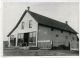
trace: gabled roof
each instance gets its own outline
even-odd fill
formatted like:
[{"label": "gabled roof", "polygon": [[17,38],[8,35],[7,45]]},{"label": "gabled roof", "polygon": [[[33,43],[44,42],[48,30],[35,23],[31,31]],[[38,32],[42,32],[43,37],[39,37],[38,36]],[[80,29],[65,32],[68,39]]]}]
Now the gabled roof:
[{"label": "gabled roof", "polygon": [[13,29],[7,36],[11,35],[11,34],[18,26],[27,12],[36,20],[39,24],[44,25],[58,29],[62,30],[76,34],[78,33],[69,26],[69,25],[58,21],[47,17],[33,12],[31,11],[25,10],[20,19],[16,25]]},{"label": "gabled roof", "polygon": [[24,17],[27,11],[25,10],[21,17],[20,18],[18,22],[14,28],[12,30],[7,36],[10,36],[12,33],[18,26]]}]

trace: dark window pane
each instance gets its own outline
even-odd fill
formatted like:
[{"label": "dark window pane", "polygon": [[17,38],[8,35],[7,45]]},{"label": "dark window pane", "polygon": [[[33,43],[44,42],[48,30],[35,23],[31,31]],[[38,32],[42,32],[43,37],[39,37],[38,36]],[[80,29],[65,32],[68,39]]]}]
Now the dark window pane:
[{"label": "dark window pane", "polygon": [[71,38],[74,40],[74,37]]},{"label": "dark window pane", "polygon": [[59,37],[58,33],[57,35],[56,33],[56,37]]},{"label": "dark window pane", "polygon": [[79,38],[77,36],[77,41],[79,41]]},{"label": "dark window pane", "polygon": [[65,36],[66,39],[68,39],[68,36]]},{"label": "dark window pane", "polygon": [[18,36],[18,44],[17,42],[18,46],[22,46],[22,45],[24,41],[23,37],[24,39],[24,34],[23,33],[19,33]]},{"label": "dark window pane", "polygon": [[22,22],[22,25],[21,29],[24,29],[24,22]]},{"label": "dark window pane", "polygon": [[55,29],[51,28],[51,32],[52,31]]},{"label": "dark window pane", "polygon": [[69,32],[69,35],[71,35],[71,32]]},{"label": "dark window pane", "polygon": [[32,28],[32,20],[29,20],[29,28]]},{"label": "dark window pane", "polygon": [[32,43],[36,42],[36,32],[32,32],[31,34],[30,32],[29,38],[29,42],[33,42]]},{"label": "dark window pane", "polygon": [[61,33],[63,33],[63,30],[61,30]]},{"label": "dark window pane", "polygon": [[22,46],[22,45],[24,41],[22,39],[18,39],[18,46]]}]

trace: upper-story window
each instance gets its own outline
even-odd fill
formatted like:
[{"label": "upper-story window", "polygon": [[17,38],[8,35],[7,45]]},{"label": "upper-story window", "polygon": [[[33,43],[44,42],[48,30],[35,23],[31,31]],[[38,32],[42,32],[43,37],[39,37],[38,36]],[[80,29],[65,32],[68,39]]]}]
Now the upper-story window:
[{"label": "upper-story window", "polygon": [[22,22],[21,29],[24,29],[24,22]]},{"label": "upper-story window", "polygon": [[71,35],[71,32],[69,32],[69,35]]},{"label": "upper-story window", "polygon": [[57,35],[56,33],[56,37],[59,37],[58,33]]},{"label": "upper-story window", "polygon": [[74,37],[71,38],[74,40]]},{"label": "upper-story window", "polygon": [[66,39],[68,39],[68,36],[65,36]]},{"label": "upper-story window", "polygon": [[63,33],[63,30],[61,30],[61,33]]},{"label": "upper-story window", "polygon": [[55,29],[51,28],[51,32],[52,31]]},{"label": "upper-story window", "polygon": [[77,41],[79,41],[78,35],[77,37]]},{"label": "upper-story window", "polygon": [[32,28],[32,20],[29,20],[29,28]]}]

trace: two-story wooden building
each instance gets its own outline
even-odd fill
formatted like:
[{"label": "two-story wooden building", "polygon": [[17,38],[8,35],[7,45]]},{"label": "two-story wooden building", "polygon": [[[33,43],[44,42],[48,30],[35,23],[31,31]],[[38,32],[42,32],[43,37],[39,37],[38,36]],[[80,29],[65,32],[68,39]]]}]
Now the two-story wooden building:
[{"label": "two-story wooden building", "polygon": [[28,10],[25,10],[20,19],[16,25],[11,32],[7,35],[9,39],[9,46],[12,47],[16,46],[20,47],[24,46],[28,47],[26,46],[32,47],[36,47],[41,48],[45,47],[46,48],[50,48],[56,46],[56,47],[60,45],[64,45],[68,47],[69,45],[70,47],[71,42],[74,41],[74,42],[77,41],[77,32],[70,27],[67,23],[67,20],[66,23],[63,23],[50,18],[44,16],[33,12],[29,10],[29,8],[28,6]]}]

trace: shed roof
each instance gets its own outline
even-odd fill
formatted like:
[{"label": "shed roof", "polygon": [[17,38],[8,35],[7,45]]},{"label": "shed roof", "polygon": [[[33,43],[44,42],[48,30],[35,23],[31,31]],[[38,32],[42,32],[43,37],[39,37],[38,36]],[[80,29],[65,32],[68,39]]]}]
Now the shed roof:
[{"label": "shed roof", "polygon": [[31,11],[25,10],[20,19],[16,25],[13,29],[8,35],[9,36],[18,26],[27,12],[40,24],[44,25],[58,29],[70,32],[76,34],[78,33],[74,30],[67,24],[61,22],[47,17],[33,12]]}]

